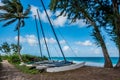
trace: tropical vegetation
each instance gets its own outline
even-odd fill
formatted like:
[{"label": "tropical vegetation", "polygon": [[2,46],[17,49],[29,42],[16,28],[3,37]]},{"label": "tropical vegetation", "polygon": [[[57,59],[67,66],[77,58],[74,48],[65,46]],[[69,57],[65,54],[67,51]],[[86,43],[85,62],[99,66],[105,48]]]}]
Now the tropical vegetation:
[{"label": "tropical vegetation", "polygon": [[98,1],[89,0],[85,1],[87,0],[73,0],[75,1],[71,0],[51,0],[50,7],[51,10],[55,12],[57,10],[61,11],[59,15],[57,16],[62,16],[60,15],[66,16],[72,21],[70,22],[75,22],[80,19],[83,19],[86,23],[87,25],[88,23],[89,27],[92,27],[93,31],[92,30],[92,35],[94,39],[97,46],[101,47],[101,49],[102,49],[105,61],[104,67],[109,67],[109,68],[113,67],[112,64],[110,57],[108,53],[107,46],[106,46],[104,38],[102,34],[101,29],[102,26],[106,26],[107,24],[107,23],[103,21],[101,12],[100,13],[97,9],[102,6],[98,4],[104,4],[108,2],[109,1],[104,0],[106,1],[96,0]]},{"label": "tropical vegetation", "polygon": [[23,62],[20,52],[20,28],[24,26],[25,24],[24,19],[27,19],[28,17],[29,12],[30,14],[30,6],[29,4],[28,9],[24,10],[23,6],[20,1],[21,0],[2,0],[1,2],[5,5],[1,6],[0,5],[0,10],[2,10],[4,11],[0,13],[0,22],[4,21],[5,22],[3,26],[4,27],[5,27],[16,22],[17,22],[17,24],[15,28],[15,32],[17,29],[18,33],[18,43],[17,44],[18,48],[18,52],[17,52],[19,56],[20,61]]},{"label": "tropical vegetation", "polygon": [[[94,40],[96,45],[99,47],[101,47],[105,61],[104,67],[111,68],[113,67],[108,51],[106,44],[104,35],[102,32],[103,29],[111,38],[110,40],[114,42],[117,48],[119,53],[119,57],[118,62],[116,65],[116,67],[120,67],[120,26],[119,28],[120,24],[120,1],[118,0],[51,0],[50,7],[50,9],[54,12],[56,12],[58,9],[60,12],[61,13],[57,16],[62,16],[60,15],[67,16],[67,18],[73,23],[81,19],[85,21],[88,26],[88,27],[92,28],[92,34],[91,34]],[[3,26],[4,27],[5,27],[13,23],[17,22],[17,24],[15,28],[15,31],[18,31],[18,41],[16,46],[16,44],[12,44],[10,45],[6,42],[1,45],[0,47],[0,51],[9,55],[10,55],[10,59],[9,56],[7,57],[10,62],[21,62],[26,61],[24,62],[37,61],[42,60],[42,58],[37,57],[29,55],[22,55],[21,56],[20,51],[22,48],[20,45],[20,28],[24,26],[25,24],[24,19],[27,19],[30,12],[30,6],[28,6],[28,9],[24,10],[24,9],[20,1],[21,0],[2,0],[3,6],[0,6],[0,9],[4,11],[0,14],[0,22],[4,21],[5,22]],[[11,52],[12,50],[13,54],[11,56]],[[15,58],[19,56],[19,60],[18,58]],[[17,52],[18,56],[16,54]]]},{"label": "tropical vegetation", "polygon": [[4,42],[0,47],[0,51],[3,53],[5,53],[9,55],[11,55],[10,51],[11,53],[10,45],[6,42]]},{"label": "tropical vegetation", "polygon": [[[0,56],[2,57],[0,58],[5,59],[12,63],[20,63],[20,60],[18,55],[17,54],[18,51],[16,50],[18,50],[17,47],[18,49],[17,44],[11,43],[13,44],[8,44],[7,42],[3,42],[5,43],[1,44],[0,49],[0,51],[4,53],[4,54]],[[44,57],[41,57],[37,56],[39,57],[27,54],[22,54],[24,55],[21,55],[24,62],[28,63],[40,61],[44,60],[48,60],[47,57],[43,56]],[[22,49],[22,46],[20,46],[20,49]],[[8,53],[9,53],[9,54],[8,55]]]}]

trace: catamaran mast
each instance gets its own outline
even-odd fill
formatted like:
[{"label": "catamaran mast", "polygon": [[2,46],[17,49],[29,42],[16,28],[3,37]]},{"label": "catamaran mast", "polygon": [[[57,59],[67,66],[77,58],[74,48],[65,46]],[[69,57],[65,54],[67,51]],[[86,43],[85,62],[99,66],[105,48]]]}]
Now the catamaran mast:
[{"label": "catamaran mast", "polygon": [[49,59],[51,60],[50,53],[48,47],[47,42],[45,38],[45,34],[43,30],[43,28],[40,17],[38,9],[37,8],[37,13],[39,20],[40,25],[43,36],[43,37],[47,51]]},{"label": "catamaran mast", "polygon": [[65,62],[66,62],[66,59],[61,46],[57,37],[56,33],[54,29],[51,21],[47,12],[44,4],[42,0],[40,0],[44,9],[46,14],[51,27],[54,34],[59,47],[62,54]]},{"label": "catamaran mast", "polygon": [[42,52],[41,47],[40,38],[39,34],[37,21],[36,16],[37,15],[34,15],[35,19],[36,27],[38,40],[39,46],[39,48],[41,56],[42,58]]}]

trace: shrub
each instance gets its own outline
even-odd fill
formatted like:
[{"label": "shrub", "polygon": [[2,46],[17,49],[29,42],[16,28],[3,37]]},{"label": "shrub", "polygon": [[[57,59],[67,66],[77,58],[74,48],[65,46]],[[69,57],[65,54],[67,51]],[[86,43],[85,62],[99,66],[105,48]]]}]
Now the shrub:
[{"label": "shrub", "polygon": [[31,55],[25,54],[26,55],[22,55],[23,61],[26,62],[34,62],[36,57]]},{"label": "shrub", "polygon": [[26,62],[35,62],[45,60],[49,60],[45,57],[43,57],[43,58],[31,55],[27,54],[23,54],[25,55],[22,55],[23,61]]},{"label": "shrub", "polygon": [[8,61],[12,63],[20,63],[20,62],[19,58],[17,54],[14,54],[8,57]]},{"label": "shrub", "polygon": [[0,57],[4,60],[8,60],[9,56],[7,55],[3,55]]},{"label": "shrub", "polygon": [[2,57],[0,55],[0,62],[2,62]]},{"label": "shrub", "polygon": [[[24,62],[29,63],[36,62],[44,60],[48,60],[46,56],[45,58],[45,56],[41,58],[41,57],[31,55],[27,54],[23,54],[25,55],[22,55],[22,58]],[[20,63],[20,61],[18,55],[19,54],[14,53],[16,54],[13,54],[9,56],[5,55],[6,56],[2,56],[2,59],[7,60],[12,63],[17,64],[15,63]]]},{"label": "shrub", "polygon": [[39,73],[40,71],[36,69],[32,69],[28,67],[24,66],[21,66],[17,64],[15,64],[15,67],[24,73],[35,74]]}]

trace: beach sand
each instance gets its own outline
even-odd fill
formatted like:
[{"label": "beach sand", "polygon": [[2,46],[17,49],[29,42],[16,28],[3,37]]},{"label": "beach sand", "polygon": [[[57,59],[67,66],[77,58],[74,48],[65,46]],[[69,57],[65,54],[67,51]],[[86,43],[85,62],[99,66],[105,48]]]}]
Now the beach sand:
[{"label": "beach sand", "polygon": [[69,71],[54,73],[47,73],[45,72],[37,74],[31,75],[32,74],[27,74],[23,73],[18,70],[12,65],[10,64],[6,61],[5,61],[3,62],[2,63],[2,64],[0,68],[0,80],[120,80],[120,69],[112,69],[108,68],[92,67],[86,66],[78,69]]}]

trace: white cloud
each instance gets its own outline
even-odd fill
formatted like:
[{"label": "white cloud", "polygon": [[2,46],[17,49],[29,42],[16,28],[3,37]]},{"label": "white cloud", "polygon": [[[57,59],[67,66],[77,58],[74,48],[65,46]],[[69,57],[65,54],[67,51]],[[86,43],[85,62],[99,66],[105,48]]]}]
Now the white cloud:
[{"label": "white cloud", "polygon": [[64,40],[60,40],[60,44],[65,44],[67,42]]},{"label": "white cloud", "polygon": [[[61,16],[57,18],[53,19],[52,17],[54,17],[59,16],[57,15],[61,12],[57,11],[54,15],[50,10],[47,10],[47,12],[54,26],[56,27],[60,26],[59,27],[65,26],[64,25],[67,21],[67,17]],[[42,21],[46,23],[47,21],[48,23],[48,21],[45,11],[39,11],[40,16]],[[36,6],[33,6],[32,4],[31,9],[33,19],[35,14],[36,15],[37,15],[37,11],[35,10],[40,9]],[[37,18],[38,18],[38,17],[37,16]]]},{"label": "white cloud", "polygon": [[[43,11],[41,12],[37,6],[31,5],[32,18],[33,16],[33,19],[35,14],[38,20],[37,12],[37,8],[40,15],[41,20],[45,22],[48,22],[47,17],[45,11]],[[51,14],[50,10],[47,10],[47,12],[50,18],[52,16],[52,12]]]},{"label": "white cloud", "polygon": [[92,46],[93,45],[91,41],[87,40],[83,42],[79,41],[74,43],[78,45],[88,46]]},{"label": "white cloud", "polygon": [[37,39],[35,35],[26,35],[26,39],[28,43],[32,46],[36,45],[38,43]]},{"label": "white cloud", "polygon": [[57,27],[63,27],[65,24],[67,20],[67,17],[61,16],[53,20],[54,25]]},{"label": "white cloud", "polygon": [[[42,20],[42,21],[47,22],[48,22],[48,21],[45,11],[41,12],[40,11],[40,16]],[[50,18],[51,18],[52,14],[50,10],[47,10],[47,12]]]},{"label": "white cloud", "polygon": [[[26,42],[26,39],[24,37],[20,36],[20,41],[21,43]],[[14,38],[16,42],[18,40],[18,36],[17,36]]]},{"label": "white cloud", "polygon": [[[52,22],[55,27],[63,27],[66,25],[64,24],[69,24],[70,21],[68,21],[67,16],[60,15],[62,16],[57,17],[60,13],[60,11],[56,11],[54,14],[49,10],[47,8],[47,12]],[[81,19],[79,20],[78,20],[74,23],[73,23],[68,26],[72,26],[75,25],[73,26],[79,25],[77,26],[84,27],[88,25]],[[40,16],[42,21],[46,23],[49,23],[45,12],[46,11],[43,10],[39,11]],[[32,16],[34,19],[34,15],[37,15],[37,11],[35,10],[40,9],[36,6],[32,5],[31,8]],[[38,18],[38,17],[37,16],[37,18]]]},{"label": "white cloud", "polygon": [[[51,44],[55,44],[56,42],[57,41],[53,38],[45,38],[46,42]],[[41,42],[44,43],[44,39],[42,37]]]},{"label": "white cloud", "polygon": [[[63,27],[67,21],[67,17],[66,17],[62,15],[63,16],[60,16],[52,20],[54,25],[54,26],[59,27]],[[60,11],[56,11],[56,13],[52,16],[58,16],[60,13]]]},{"label": "white cloud", "polygon": [[69,46],[64,46],[63,49],[63,51],[68,51],[70,49]]},{"label": "white cloud", "polygon": [[37,15],[37,11],[38,7],[31,5],[31,9],[33,19],[35,14],[36,15]]},{"label": "white cloud", "polygon": [[[34,46],[38,43],[37,39],[35,35],[27,35],[24,37],[20,36],[20,41],[21,43],[25,43],[25,42],[29,44],[30,46]],[[19,40],[18,39],[17,35],[15,38],[15,41]]]},{"label": "white cloud", "polygon": [[71,25],[75,25],[73,26],[78,25],[80,27],[84,27],[88,25],[81,19],[80,20],[76,20],[76,22],[71,24]]},{"label": "white cloud", "polygon": [[54,38],[51,38],[47,39],[48,43],[54,44],[55,42],[56,44],[56,40]]},{"label": "white cloud", "polygon": [[101,54],[102,53],[100,48],[91,48],[91,52],[95,54]]},{"label": "white cloud", "polygon": [[[56,44],[58,42],[52,37],[50,38],[45,38],[46,42],[52,44]],[[60,40],[59,43],[61,44],[65,44],[67,42],[64,40]],[[40,40],[42,44],[44,43],[44,39],[43,38]]]}]

